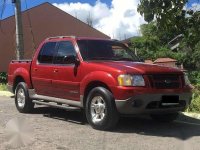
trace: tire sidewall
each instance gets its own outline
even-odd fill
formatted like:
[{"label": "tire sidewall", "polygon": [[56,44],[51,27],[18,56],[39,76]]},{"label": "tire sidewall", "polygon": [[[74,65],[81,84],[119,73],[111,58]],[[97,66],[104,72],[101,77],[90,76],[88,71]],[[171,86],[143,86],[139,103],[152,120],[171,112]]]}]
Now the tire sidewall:
[{"label": "tire sidewall", "polygon": [[[116,112],[116,107],[114,101],[114,99],[111,92],[106,89],[102,87],[97,87],[93,89],[92,89],[89,94],[87,98],[86,105],[86,110],[85,108],[86,114],[86,116],[89,123],[93,128],[100,130],[105,130],[109,128],[112,120],[113,115],[116,115],[117,111]],[[94,123],[92,120],[91,111],[91,107],[90,107],[92,99],[96,96],[101,96],[103,99],[105,103],[105,115],[102,121],[98,122],[99,123]]]},{"label": "tire sidewall", "polygon": [[[15,103],[16,107],[19,112],[24,113],[29,111],[29,108],[32,102],[31,101],[29,97],[28,90],[26,83],[22,82],[20,82],[17,86],[15,92]],[[18,101],[17,98],[17,93],[19,89],[22,89],[24,91],[25,97],[25,102],[24,107],[19,107]]]}]

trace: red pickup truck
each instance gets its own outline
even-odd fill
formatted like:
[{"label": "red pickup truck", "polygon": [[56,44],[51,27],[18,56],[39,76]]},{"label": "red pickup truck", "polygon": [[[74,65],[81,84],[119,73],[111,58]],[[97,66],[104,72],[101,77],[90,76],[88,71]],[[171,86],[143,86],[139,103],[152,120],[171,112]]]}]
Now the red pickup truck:
[{"label": "red pickup truck", "polygon": [[141,114],[148,114],[154,119],[161,121],[173,121],[178,116],[178,112],[184,110],[190,104],[192,95],[190,85],[186,75],[178,69],[142,63],[134,53],[123,44],[115,40],[68,36],[61,36],[57,37],[51,37],[44,40],[36,51],[32,60],[24,60],[20,61],[14,60],[10,62],[8,73],[8,87],[11,92],[15,93],[15,103],[18,111],[24,113],[29,112],[34,108],[34,104],[38,104],[47,105],[60,108],[68,109],[77,107],[83,109],[89,123],[93,128],[101,130],[108,130],[115,126],[118,121],[120,115]]}]

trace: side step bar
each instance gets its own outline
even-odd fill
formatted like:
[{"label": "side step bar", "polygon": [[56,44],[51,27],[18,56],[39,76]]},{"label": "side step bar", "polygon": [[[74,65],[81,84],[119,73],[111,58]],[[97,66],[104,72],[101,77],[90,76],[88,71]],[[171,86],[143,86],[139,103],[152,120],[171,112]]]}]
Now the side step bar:
[{"label": "side step bar", "polygon": [[82,101],[77,101],[65,99],[53,97],[46,96],[40,95],[35,94],[34,90],[30,91],[29,90],[29,95],[32,100],[36,100],[42,102],[39,100],[45,100],[45,101],[58,103],[65,104],[76,107],[80,107],[83,108],[83,104]]},{"label": "side step bar", "polygon": [[81,111],[81,109],[77,107],[73,107],[67,106],[59,105],[55,103],[46,102],[37,100],[33,100],[32,102],[36,104],[42,105],[46,105],[51,107],[63,109],[70,111]]}]

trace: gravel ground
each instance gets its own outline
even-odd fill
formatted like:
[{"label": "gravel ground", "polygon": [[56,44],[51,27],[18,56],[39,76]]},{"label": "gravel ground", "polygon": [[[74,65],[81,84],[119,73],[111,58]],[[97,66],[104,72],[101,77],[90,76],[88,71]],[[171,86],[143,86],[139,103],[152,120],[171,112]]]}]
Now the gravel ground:
[{"label": "gravel ground", "polygon": [[[151,120],[150,118],[146,117],[121,118],[117,127],[114,131],[110,132],[98,131],[91,128],[87,123],[83,124],[81,123],[85,120],[83,116],[80,112],[71,112],[45,107],[36,107],[35,111],[31,114],[20,114],[15,108],[13,98],[5,97],[0,97],[0,150],[8,149],[35,150],[69,150],[78,149],[85,150],[83,149],[93,150],[98,149],[129,150],[137,149],[138,150],[147,150],[151,149],[156,150],[169,150],[173,149],[178,150],[190,150],[188,149],[200,150],[200,120],[192,118],[187,116],[181,115],[180,118],[173,123],[169,124],[158,123]],[[22,147],[14,147],[8,143],[8,130],[6,129],[6,125],[12,118],[22,118],[26,121],[26,125],[32,129],[31,136],[25,139],[31,138],[29,143]]]}]

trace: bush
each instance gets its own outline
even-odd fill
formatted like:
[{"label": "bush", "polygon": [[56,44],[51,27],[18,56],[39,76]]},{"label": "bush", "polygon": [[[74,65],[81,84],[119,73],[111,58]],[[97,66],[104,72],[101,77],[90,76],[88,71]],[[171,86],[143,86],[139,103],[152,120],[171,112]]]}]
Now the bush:
[{"label": "bush", "polygon": [[189,71],[188,74],[189,79],[191,83],[194,87],[192,99],[192,101],[190,105],[187,110],[189,112],[196,112],[200,113],[200,71]]},{"label": "bush", "polygon": [[200,113],[200,86],[197,87],[196,86],[193,92],[192,102],[191,103],[187,110],[189,112],[195,112]]},{"label": "bush", "polygon": [[200,71],[190,71],[189,73],[188,71],[188,76],[190,81],[193,85],[197,85],[198,87],[198,84],[200,88]]},{"label": "bush", "polygon": [[5,72],[1,72],[0,75],[0,83],[7,83],[7,73]]}]

